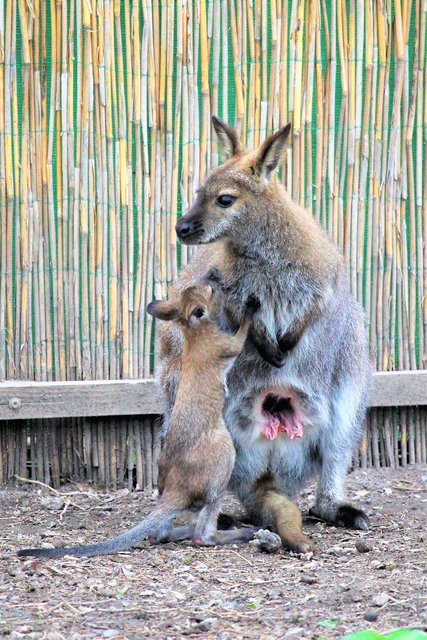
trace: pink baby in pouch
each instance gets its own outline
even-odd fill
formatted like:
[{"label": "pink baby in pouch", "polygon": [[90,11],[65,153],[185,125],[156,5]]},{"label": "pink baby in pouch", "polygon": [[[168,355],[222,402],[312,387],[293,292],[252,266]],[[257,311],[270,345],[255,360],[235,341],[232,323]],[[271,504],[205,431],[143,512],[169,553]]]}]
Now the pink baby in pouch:
[{"label": "pink baby in pouch", "polygon": [[286,435],[292,440],[301,438],[303,435],[303,424],[298,414],[294,410],[281,412],[276,416],[264,411],[261,412],[266,421],[262,431],[263,434],[266,439],[271,440],[275,439],[280,432]]}]

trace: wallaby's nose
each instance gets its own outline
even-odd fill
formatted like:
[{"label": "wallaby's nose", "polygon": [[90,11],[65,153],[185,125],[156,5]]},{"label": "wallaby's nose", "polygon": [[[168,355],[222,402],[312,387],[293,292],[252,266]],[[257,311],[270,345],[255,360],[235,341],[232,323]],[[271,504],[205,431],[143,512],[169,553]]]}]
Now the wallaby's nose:
[{"label": "wallaby's nose", "polygon": [[177,223],[175,228],[176,230],[177,235],[179,239],[184,239],[193,233],[194,229],[193,224],[190,222],[186,222],[182,220]]}]

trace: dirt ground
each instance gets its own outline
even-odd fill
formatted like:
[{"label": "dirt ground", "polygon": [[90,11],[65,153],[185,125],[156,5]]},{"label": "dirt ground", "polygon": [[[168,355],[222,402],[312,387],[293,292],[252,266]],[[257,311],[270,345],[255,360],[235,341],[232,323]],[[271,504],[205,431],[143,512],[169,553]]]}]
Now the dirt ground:
[{"label": "dirt ground", "polygon": [[[348,494],[352,501],[368,511],[372,526],[369,532],[347,531],[306,518],[304,528],[316,543],[316,555],[299,558],[283,552],[271,556],[261,552],[253,543],[233,548],[197,549],[184,543],[142,547],[116,556],[82,559],[64,558],[57,560],[18,559],[15,555],[17,548],[42,544],[85,543],[122,532],[150,510],[155,500],[153,493],[98,493],[86,485],[67,485],[60,493],[73,492],[65,501],[46,489],[22,484],[0,490],[1,555],[0,582],[0,638],[42,638],[48,640],[166,638],[190,637],[232,639],[239,638],[307,638],[320,639],[339,638],[355,630],[374,628],[381,632],[408,625],[426,629],[427,623],[427,466],[417,466],[406,470],[358,471],[348,476]],[[301,505],[305,512],[313,500],[313,486],[302,495]],[[235,513],[238,506],[228,499],[225,511]]]}]

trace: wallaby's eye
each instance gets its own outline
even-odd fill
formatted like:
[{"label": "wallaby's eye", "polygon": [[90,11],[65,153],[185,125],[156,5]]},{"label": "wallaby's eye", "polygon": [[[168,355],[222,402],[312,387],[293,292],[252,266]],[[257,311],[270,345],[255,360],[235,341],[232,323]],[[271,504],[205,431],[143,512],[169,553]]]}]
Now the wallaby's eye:
[{"label": "wallaby's eye", "polygon": [[199,319],[203,317],[205,315],[205,311],[202,307],[198,307],[200,308],[195,309],[192,314],[194,317]]},{"label": "wallaby's eye", "polygon": [[201,306],[193,309],[188,319],[188,323],[190,327],[197,327],[202,323],[203,319],[207,317],[207,309]]},{"label": "wallaby's eye", "polygon": [[235,202],[236,198],[237,197],[227,194],[223,194],[225,195],[220,195],[217,199],[217,204],[222,207],[224,208],[228,208],[229,207]]}]

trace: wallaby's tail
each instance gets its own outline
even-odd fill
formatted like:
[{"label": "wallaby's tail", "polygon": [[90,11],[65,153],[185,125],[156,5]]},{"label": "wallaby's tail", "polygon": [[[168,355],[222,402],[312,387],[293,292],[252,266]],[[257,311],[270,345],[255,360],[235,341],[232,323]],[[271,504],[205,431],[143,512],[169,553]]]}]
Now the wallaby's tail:
[{"label": "wallaby's tail", "polygon": [[17,552],[17,556],[30,556],[37,557],[58,558],[66,555],[77,557],[87,557],[113,554],[130,548],[138,544],[150,535],[167,526],[178,515],[181,510],[187,506],[186,504],[182,505],[182,501],[176,500],[172,501],[163,496],[163,500],[158,504],[150,515],[130,530],[114,538],[98,543],[85,546],[50,548],[22,549]]}]

